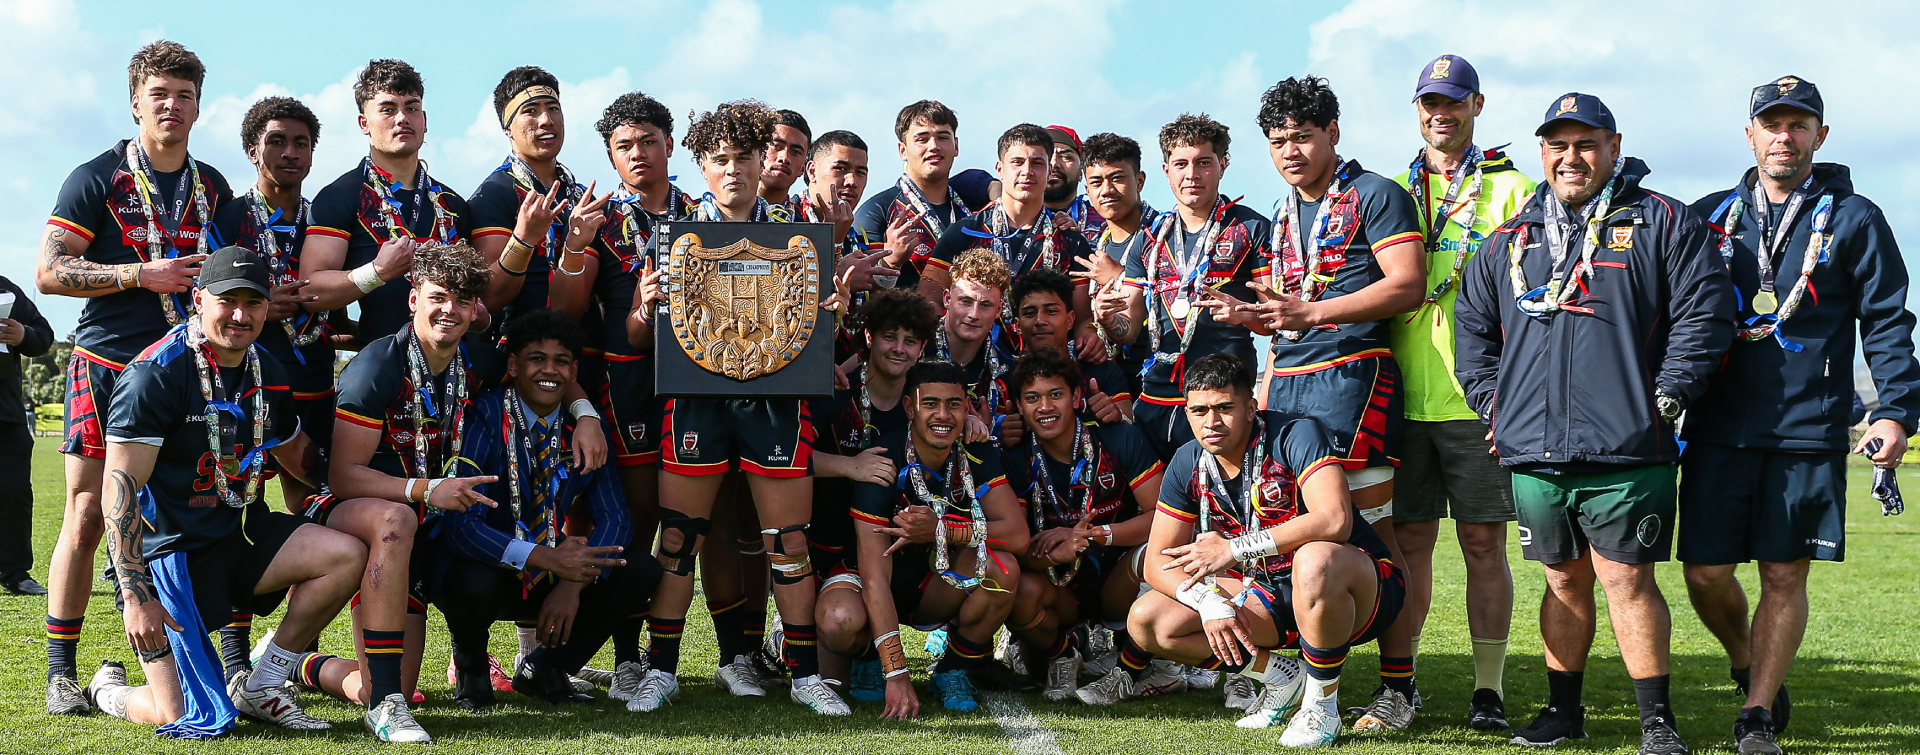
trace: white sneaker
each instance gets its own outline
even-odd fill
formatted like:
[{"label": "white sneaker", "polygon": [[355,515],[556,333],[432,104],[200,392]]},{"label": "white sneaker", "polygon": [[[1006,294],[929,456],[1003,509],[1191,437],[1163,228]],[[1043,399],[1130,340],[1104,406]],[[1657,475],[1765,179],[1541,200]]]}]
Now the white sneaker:
[{"label": "white sneaker", "polygon": [[1287,747],[1300,748],[1313,748],[1331,745],[1336,739],[1342,727],[1340,717],[1318,704],[1304,707],[1294,715],[1280,737],[1280,744]]},{"label": "white sneaker", "polygon": [[719,667],[715,672],[715,686],[735,697],[763,697],[767,694],[760,685],[758,673],[747,656],[735,656],[732,662]]},{"label": "white sneaker", "polygon": [[85,713],[89,704],[115,718],[126,719],[125,696],[120,694],[102,695],[107,691],[127,687],[127,674],[124,663],[109,661],[103,663],[94,673],[84,690],[79,689],[76,681],[63,675],[57,675],[51,683],[48,695],[50,699],[55,695],[54,686],[58,685],[62,694],[71,697],[79,697],[82,702],[80,713]]},{"label": "white sneaker", "polygon": [[1271,659],[1267,675],[1268,682],[1263,686],[1260,696],[1247,709],[1249,714],[1236,722],[1237,728],[1262,729],[1274,727],[1288,720],[1300,705],[1305,693],[1305,679],[1297,662],[1290,658],[1276,656]]},{"label": "white sneaker", "polygon": [[680,688],[676,675],[657,670],[649,670],[629,701],[626,707],[629,712],[652,712],[672,702],[679,692]]},{"label": "white sneaker", "polygon": [[641,662],[621,662],[614,671],[610,672],[610,679],[608,683],[608,698],[619,701],[631,701],[637,693],[649,670],[645,661],[646,657],[643,653]]},{"label": "white sneaker", "polygon": [[1083,663],[1081,671],[1083,677],[1095,679],[1103,677],[1113,669],[1118,667],[1120,654],[1116,648],[1103,653],[1097,653],[1089,652],[1089,656]]},{"label": "white sneaker", "polygon": [[851,716],[851,709],[823,679],[819,674],[793,680],[790,691],[791,699],[806,706],[815,713],[830,716]]},{"label": "white sneaker", "polygon": [[1193,666],[1182,666],[1182,672],[1187,680],[1189,690],[1210,690],[1219,685],[1222,674],[1216,670],[1201,669]]},{"label": "white sneaker", "polygon": [[314,718],[302,710],[285,686],[266,687],[253,691],[245,690],[246,683],[252,672],[246,671],[236,674],[228,683],[227,693],[240,714],[261,722],[296,731],[314,731],[331,729],[331,723]]},{"label": "white sneaker", "polygon": [[1020,641],[1011,637],[1011,632],[1002,632],[997,635],[995,658],[1004,662],[1015,674],[1023,676],[1030,676]]},{"label": "white sneaker", "polygon": [[405,694],[395,693],[387,696],[372,708],[368,709],[363,720],[366,727],[377,739],[387,742],[428,743],[432,741],[428,733],[421,727],[410,713]]},{"label": "white sneaker", "polygon": [[1095,706],[1112,705],[1133,697],[1134,682],[1125,669],[1116,667],[1096,681],[1077,690],[1074,694],[1084,704]]},{"label": "white sneaker", "polygon": [[1133,697],[1146,697],[1164,694],[1171,694],[1186,691],[1188,682],[1177,663],[1163,659],[1156,659],[1151,662],[1145,675],[1134,683]]},{"label": "white sneaker", "polygon": [[1243,711],[1247,710],[1259,698],[1259,688],[1253,679],[1237,673],[1227,675],[1224,685],[1224,706],[1229,709]]},{"label": "white sneaker", "polygon": [[1078,652],[1070,649],[1067,653],[1051,661],[1047,671],[1046,684],[1043,695],[1047,700],[1059,702],[1073,699],[1076,695],[1076,686],[1081,666],[1081,659]]},{"label": "white sneaker", "polygon": [[614,677],[615,671],[583,666],[575,677],[581,679],[595,686],[605,687],[612,684]]}]

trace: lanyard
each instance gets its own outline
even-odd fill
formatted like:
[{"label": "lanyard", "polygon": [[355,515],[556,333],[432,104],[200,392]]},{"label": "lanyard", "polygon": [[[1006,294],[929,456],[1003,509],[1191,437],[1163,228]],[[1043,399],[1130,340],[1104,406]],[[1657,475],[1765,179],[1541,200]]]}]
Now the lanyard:
[{"label": "lanyard", "polygon": [[[1030,434],[1027,438],[1032,461],[1028,494],[1030,498],[1035,533],[1044,531],[1046,514],[1050,511],[1066,526],[1074,526],[1089,516],[1094,495],[1090,477],[1092,468],[1098,461],[1090,431],[1075,418],[1072,456],[1069,460],[1069,500],[1063,501],[1053,481],[1045,449],[1036,437]],[[1064,586],[1072,582],[1080,567],[1080,560],[1077,556],[1064,574],[1059,573],[1058,567],[1048,567],[1048,578],[1055,586]],[[1071,506],[1075,498],[1078,502],[1077,507]]]},{"label": "lanyard", "polygon": [[931,212],[931,204],[922,190],[911,180],[904,175],[898,179],[899,193],[918,220],[932,236],[936,242],[951,224],[956,223],[970,214],[964,202],[949,183],[948,190],[948,218],[942,218]]},{"label": "lanyard", "polygon": [[1592,258],[1598,248],[1600,225],[1610,213],[1613,196],[1620,185],[1625,156],[1616,157],[1612,177],[1600,193],[1584,204],[1580,213],[1585,227],[1580,236],[1579,262],[1566,269],[1561,268],[1573,257],[1566,236],[1574,224],[1568,217],[1563,204],[1549,192],[1543,208],[1546,242],[1554,262],[1546,284],[1532,289],[1527,287],[1522,264],[1526,248],[1525,227],[1509,243],[1510,268],[1509,275],[1519,309],[1529,316],[1539,318],[1563,309],[1590,314],[1592,309],[1573,305],[1574,293],[1584,285],[1580,280],[1593,274]]},{"label": "lanyard", "polygon": [[[504,163],[495,170],[507,171],[524,192],[539,192],[540,182],[528,163],[516,154],[509,154]],[[563,164],[555,161],[556,182],[567,187],[566,193],[573,205],[567,209],[569,213],[577,208],[585,192],[585,187],[577,182]],[[561,247],[560,241],[566,231],[566,221],[557,214],[548,230],[543,249],[551,261]]]},{"label": "lanyard", "polygon": [[1425,304],[1438,304],[1441,298],[1457,284],[1475,237],[1473,227],[1477,219],[1478,201],[1484,185],[1482,165],[1484,154],[1478,147],[1469,146],[1462,162],[1455,168],[1453,177],[1435,209],[1429,202],[1427,177],[1426,150],[1421,148],[1410,166],[1407,185],[1426,222],[1426,247],[1429,254],[1439,250],[1447,223],[1452,219],[1456,200],[1465,218],[1457,221],[1463,230],[1454,255],[1453,265],[1448,277],[1434,287],[1425,298]]},{"label": "lanyard", "polygon": [[[127,142],[127,161],[138,186],[142,210],[147,224],[146,252],[142,260],[172,259],[178,256],[177,236],[184,224],[186,205],[190,198],[202,226],[196,238],[196,254],[208,254],[209,246],[206,225],[210,224],[212,216],[209,207],[205,183],[200,179],[197,162],[188,156],[177,183],[172,210],[165,209],[158,192],[157,179],[149,159],[137,139]],[[175,326],[185,323],[194,308],[191,295],[175,294],[160,294],[163,311],[169,324]]]},{"label": "lanyard", "polygon": [[[1759,229],[1760,242],[1754,246],[1760,273],[1760,291],[1771,294],[1775,287],[1775,260],[1779,258],[1792,234],[1792,228],[1814,182],[1811,172],[1808,177],[1792,192],[1784,209],[1779,227],[1771,228],[1771,206],[1769,197],[1757,180],[1752,189],[1755,206],[1755,222]],[[1735,214],[1733,222],[1738,222]]]},{"label": "lanyard", "polygon": [[[1264,417],[1256,411],[1240,473],[1242,483],[1240,495],[1236,496],[1226,489],[1224,472],[1213,454],[1203,452],[1198,471],[1202,494],[1207,500],[1208,508],[1219,511],[1240,525],[1240,532],[1224,533],[1230,537],[1241,535],[1259,527],[1258,513],[1261,507],[1260,483],[1264,472],[1267,442]],[[1210,516],[1203,510],[1200,519],[1201,532],[1210,529]]]},{"label": "lanyard", "polygon": [[[1278,289],[1284,292],[1291,286],[1295,295],[1305,301],[1315,300],[1333,280],[1333,276],[1322,274],[1318,270],[1323,249],[1344,244],[1352,228],[1341,227],[1338,235],[1331,234],[1331,217],[1341,198],[1340,187],[1347,182],[1353,162],[1335,157],[1339,162],[1327,189],[1321,198],[1322,210],[1316,214],[1314,233],[1307,234],[1301,221],[1301,197],[1298,189],[1292,189],[1282,201],[1279,214],[1284,216],[1284,221],[1274,224],[1275,241],[1288,253],[1282,259],[1281,269],[1275,277]],[[1289,280],[1288,270],[1290,263],[1298,264],[1300,271],[1298,282]],[[1297,340],[1299,336],[1289,336],[1290,340]]]}]

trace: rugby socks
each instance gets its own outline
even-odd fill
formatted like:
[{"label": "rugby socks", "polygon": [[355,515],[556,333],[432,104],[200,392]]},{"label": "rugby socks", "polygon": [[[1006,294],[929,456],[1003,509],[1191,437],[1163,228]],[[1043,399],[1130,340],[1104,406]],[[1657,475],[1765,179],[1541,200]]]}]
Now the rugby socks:
[{"label": "rugby socks", "polygon": [[522,657],[529,655],[540,646],[538,638],[538,627],[537,623],[529,621],[516,622],[518,645],[518,654]]},{"label": "rugby socks", "polygon": [[1380,675],[1381,684],[1400,693],[1404,697],[1410,701],[1414,694],[1414,656],[1392,657],[1382,655],[1379,659]]},{"label": "rugby socks", "polygon": [[1743,693],[1750,688],[1751,680],[1751,667],[1739,668],[1730,666],[1730,678],[1736,685],[1739,690]]},{"label": "rugby socks", "polygon": [[1075,643],[1076,632],[1063,628],[1053,643],[1043,650],[1042,657],[1048,661],[1056,660],[1066,654]]},{"label": "rugby socks", "polygon": [[685,618],[670,619],[651,615],[647,620],[650,638],[649,657],[651,668],[665,673],[677,675],[677,665],[679,661],[681,642],[685,624]]},{"label": "rugby socks", "polygon": [[1584,672],[1570,672],[1549,670],[1547,674],[1549,685],[1549,705],[1563,711],[1574,711],[1580,709]]},{"label": "rugby socks", "polygon": [[783,632],[782,655],[792,679],[798,680],[819,674],[816,624],[795,624],[782,621]]},{"label": "rugby socks", "polygon": [[639,663],[642,658],[640,642],[640,634],[647,622],[648,614],[643,612],[622,618],[617,622],[613,637],[616,667],[623,663]]},{"label": "rugby socks", "polygon": [[369,708],[375,706],[390,695],[404,695],[401,685],[401,665],[404,654],[404,630],[389,631],[362,629],[361,634],[368,660],[367,679],[369,686]]},{"label": "rugby socks", "polygon": [[299,655],[282,648],[275,642],[271,641],[267,643],[259,663],[248,677],[244,685],[246,690],[254,691],[283,684],[294,670],[300,659]]},{"label": "rugby socks", "polygon": [[326,663],[331,660],[339,660],[336,656],[329,655],[315,652],[303,654],[295,665],[292,673],[289,678],[296,684],[315,690],[321,690],[321,679],[322,671]]},{"label": "rugby socks", "polygon": [[982,641],[975,641],[966,637],[956,628],[950,627],[947,636],[947,652],[937,663],[940,672],[972,669],[982,664],[992,654],[992,638]]},{"label": "rugby socks", "polygon": [[1674,723],[1671,719],[1669,690],[1670,686],[1670,674],[1640,679],[1633,679],[1633,685],[1643,727],[1648,720],[1657,715],[1667,715],[1670,724]]},{"label": "rugby socks", "polygon": [[232,613],[231,622],[218,630],[220,650],[225,676],[229,679],[239,672],[251,669],[250,656],[252,614],[236,611]]},{"label": "rugby socks", "polygon": [[1320,648],[1312,646],[1303,638],[1299,644],[1302,658],[1306,663],[1306,672],[1308,676],[1303,706],[1318,704],[1335,716],[1339,716],[1338,693],[1341,672],[1351,646],[1344,644],[1330,648]]},{"label": "rugby socks", "polygon": [[766,597],[761,596],[757,609],[751,600],[740,609],[740,643],[737,650],[742,654],[751,654],[764,643],[769,613],[765,607]]},{"label": "rugby socks", "polygon": [[742,649],[741,635],[744,630],[742,619],[746,601],[744,597],[725,604],[709,602],[707,606],[714,628],[716,643],[719,653],[719,665],[723,666],[732,662],[735,657],[750,652],[752,648]]},{"label": "rugby socks", "polygon": [[47,677],[50,682],[56,675],[64,676],[70,679],[77,679],[76,657],[78,640],[81,633],[84,617],[68,619],[63,619],[48,615],[46,619],[46,628],[48,667]]},{"label": "rugby socks", "polygon": [[1471,643],[1476,689],[1492,689],[1504,699],[1503,677],[1508,645],[1508,639],[1489,639],[1473,637]]},{"label": "rugby socks", "polygon": [[1153,655],[1138,646],[1127,632],[1117,630],[1114,634],[1119,641],[1119,664],[1136,683],[1144,677],[1153,659]]}]

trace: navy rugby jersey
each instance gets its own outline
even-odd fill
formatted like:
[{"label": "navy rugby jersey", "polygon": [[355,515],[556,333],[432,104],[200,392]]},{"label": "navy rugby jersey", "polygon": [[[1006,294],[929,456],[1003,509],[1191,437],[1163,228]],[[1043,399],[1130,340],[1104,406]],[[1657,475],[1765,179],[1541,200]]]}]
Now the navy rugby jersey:
[{"label": "navy rugby jersey", "polygon": [[[430,396],[435,412],[425,413],[424,428],[415,428],[406,395],[409,366],[404,342],[396,333],[371,342],[352,359],[341,374],[336,410],[337,419],[381,432],[382,438],[367,466],[396,478],[440,477],[445,465],[446,422],[451,422],[458,408],[447,405],[445,372],[430,378]],[[500,382],[505,372],[505,356],[483,336],[469,333],[461,342],[461,359],[465,359],[469,402],[477,399]],[[415,469],[414,433],[421,431],[428,433],[428,472]],[[469,407],[465,425],[456,432],[468,432],[476,414]],[[475,474],[463,465],[458,476]]]},{"label": "navy rugby jersey", "polygon": [[[1128,520],[1141,513],[1132,493],[1164,469],[1142,432],[1130,425],[1101,425],[1089,420],[1081,420],[1092,438],[1096,461],[1093,466],[1093,494],[1086,516],[1093,525],[1112,525]],[[1042,451],[1030,431],[1021,444],[1005,451],[1001,460],[1010,486],[1025,504],[1028,523],[1032,527],[1033,508],[1042,505],[1042,492],[1035,484],[1033,459],[1041,457],[1055,489],[1063,502],[1072,500],[1071,488],[1076,482],[1067,462],[1056,460]],[[1079,512],[1049,508],[1041,514],[1047,529],[1076,526],[1081,517]]]},{"label": "navy rugby jersey", "polygon": [[[1210,265],[1204,275],[1206,285],[1244,302],[1258,299],[1246,286],[1261,273],[1270,237],[1269,220],[1246,206],[1232,204],[1227,207],[1221,221],[1223,226],[1209,255]],[[1154,229],[1142,228],[1141,233],[1150,235],[1141,254],[1128,260],[1125,274],[1126,284],[1144,290],[1147,305],[1156,311],[1160,333],[1146,333],[1146,322],[1135,344],[1148,344],[1159,353],[1172,354],[1180,353],[1181,333],[1170,313],[1179,283],[1179,269],[1166,246],[1151,238]],[[1250,365],[1256,365],[1252,334],[1247,328],[1216,322],[1208,309],[1197,316],[1196,330],[1186,353],[1188,360],[1215,353],[1229,353]],[[1183,393],[1173,382],[1173,363],[1165,359],[1156,361],[1143,376],[1140,399],[1150,403],[1176,405],[1184,403]],[[1203,243],[1200,232],[1186,232],[1186,243],[1180,254],[1192,254],[1194,244]],[[1155,225],[1181,222],[1178,212],[1162,213]],[[1148,281],[1150,257],[1158,257],[1153,281]]]},{"label": "navy rugby jersey", "polygon": [[[383,199],[367,181],[364,167],[357,164],[319,192],[312,201],[313,220],[308,234],[344,239],[349,244],[342,270],[351,270],[374,260],[381,245],[392,235],[388,213],[381,209]],[[421,194],[425,187],[393,190],[393,198],[405,209],[399,210],[415,240],[423,242],[431,238],[446,242],[471,238],[472,220],[467,201],[429,176],[427,184],[438,187],[439,203],[452,228],[435,229],[435,213]],[[408,304],[409,285],[404,277],[390,281],[359,299],[359,331],[363,340],[396,333],[412,320]]]},{"label": "navy rugby jersey", "polygon": [[[263,328],[258,339],[259,345],[278,360],[288,370],[293,390],[298,394],[329,394],[333,391],[335,351],[328,335],[324,313],[303,313],[292,321],[295,335],[319,334],[310,344],[297,348],[282,324],[278,320]],[[215,249],[230,245],[239,246],[264,255],[261,230],[253,209],[255,199],[243,196],[223,205],[215,214],[211,246]],[[274,286],[289,285],[300,278],[300,255],[311,219],[290,217],[299,213],[297,208],[290,211],[275,210],[267,212],[271,233],[283,259],[275,268]]]}]

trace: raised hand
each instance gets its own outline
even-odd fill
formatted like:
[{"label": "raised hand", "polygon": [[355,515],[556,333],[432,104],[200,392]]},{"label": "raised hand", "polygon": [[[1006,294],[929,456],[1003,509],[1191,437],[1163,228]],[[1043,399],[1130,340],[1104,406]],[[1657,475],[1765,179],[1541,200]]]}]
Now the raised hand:
[{"label": "raised hand", "polygon": [[569,234],[565,244],[567,252],[580,253],[590,246],[608,218],[606,208],[613,191],[596,197],[594,191],[597,185],[596,181],[590,183],[581,200],[581,205],[568,219]]},{"label": "raised hand", "polygon": [[302,294],[301,290],[312,282],[306,279],[297,279],[286,285],[273,287],[270,299],[268,318],[275,320],[285,320],[294,318],[305,312],[304,304],[318,300],[318,295]]},{"label": "raised hand", "polygon": [[498,481],[498,476],[485,475],[469,477],[447,478],[434,487],[427,501],[428,505],[439,509],[457,512],[462,512],[475,505],[483,505],[496,508],[497,503],[478,492],[477,487]]},{"label": "raised hand", "polygon": [[152,260],[141,264],[139,279],[141,286],[159,293],[177,293],[187,291],[193,287],[200,272],[201,263],[209,256],[204,254],[191,254],[168,259]]}]

